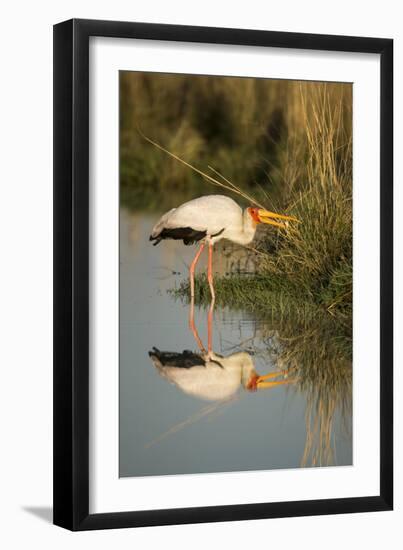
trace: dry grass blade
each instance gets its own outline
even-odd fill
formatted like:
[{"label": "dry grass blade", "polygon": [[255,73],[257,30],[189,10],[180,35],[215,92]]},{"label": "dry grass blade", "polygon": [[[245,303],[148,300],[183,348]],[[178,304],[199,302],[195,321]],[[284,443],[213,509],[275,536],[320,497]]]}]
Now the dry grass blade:
[{"label": "dry grass blade", "polygon": [[246,193],[226,178],[219,172],[215,169],[209,165],[208,168],[221,178],[229,185],[230,185],[234,192],[239,194],[252,203],[261,208],[265,209],[266,207],[264,206],[251,196]]},{"label": "dry grass blade", "polygon": [[[200,175],[214,185],[223,188],[236,194],[242,197],[252,203],[263,208],[265,208],[250,196],[244,192],[238,187],[224,178],[223,178],[227,183],[225,184],[212,177],[181,158],[177,155],[173,153],[156,142],[152,140],[142,133],[138,127],[138,131],[143,138],[148,142],[181,163]],[[217,173],[214,169],[213,171]],[[219,174],[222,178],[221,174]]]},{"label": "dry grass blade", "polygon": [[222,409],[233,402],[235,398],[231,398],[227,400],[215,403],[208,405],[186,419],[176,424],[163,433],[159,436],[153,440],[148,443],[143,447],[147,449],[160,442],[166,438],[176,433],[186,427],[192,425],[203,418],[212,414],[217,411]]}]

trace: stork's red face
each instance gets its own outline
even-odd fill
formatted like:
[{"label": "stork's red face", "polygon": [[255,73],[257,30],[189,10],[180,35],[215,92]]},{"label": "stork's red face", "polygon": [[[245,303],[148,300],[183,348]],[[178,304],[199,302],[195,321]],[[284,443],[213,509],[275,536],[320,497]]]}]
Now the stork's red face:
[{"label": "stork's red face", "polygon": [[[261,223],[272,225],[282,228],[286,228],[288,225],[288,221],[298,221],[296,218],[271,212],[257,207],[249,207],[248,212],[251,217],[256,224]],[[285,220],[285,222],[281,223],[275,220]]]},{"label": "stork's red face", "polygon": [[246,389],[249,391],[253,392],[257,391],[257,386],[259,378],[260,377],[256,374],[253,374],[248,381],[246,385]]},{"label": "stork's red face", "polygon": [[288,375],[292,370],[288,371],[279,371],[273,372],[263,375],[259,375],[255,372],[252,373],[244,387],[247,390],[251,392],[255,392],[262,389],[269,389],[281,385],[292,384],[298,381],[298,377],[289,378]]},{"label": "stork's red face", "polygon": [[248,210],[251,217],[257,225],[257,223],[260,223],[259,214],[259,208],[254,207],[250,207]]}]

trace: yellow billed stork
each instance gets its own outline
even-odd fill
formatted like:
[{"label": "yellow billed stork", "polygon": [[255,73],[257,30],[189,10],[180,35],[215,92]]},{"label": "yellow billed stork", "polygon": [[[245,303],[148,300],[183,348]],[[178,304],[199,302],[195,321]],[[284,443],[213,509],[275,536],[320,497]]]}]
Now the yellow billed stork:
[{"label": "yellow billed stork", "polygon": [[257,226],[260,222],[282,228],[287,227],[288,221],[297,221],[294,217],[277,214],[258,207],[249,207],[244,210],[231,198],[221,195],[209,195],[191,200],[165,213],[158,221],[153,228],[149,239],[156,245],[164,239],[183,240],[185,245],[190,245],[200,241],[200,246],[190,266],[190,277],[191,297],[194,297],[194,273],[196,265],[206,244],[208,244],[208,280],[212,297],[215,298],[212,269],[213,249],[214,244],[223,238],[242,245],[251,243],[255,235]]},{"label": "yellow billed stork", "polygon": [[191,299],[190,314],[190,327],[200,350],[199,354],[185,349],[182,353],[176,352],[163,352],[154,347],[149,353],[152,363],[160,375],[180,389],[184,393],[203,400],[212,401],[227,401],[236,395],[241,387],[249,391],[272,388],[276,386],[295,383],[298,378],[289,378],[288,375],[295,369],[274,372],[264,375],[258,375],[251,354],[245,351],[241,351],[224,356],[216,353],[212,349],[213,317],[214,301],[211,305],[208,315],[208,350],[205,349],[193,320],[194,303]]},{"label": "yellow billed stork", "polygon": [[225,357],[213,352],[206,354],[194,353],[188,350],[181,353],[171,352],[163,352],[154,347],[149,353],[154,366],[162,377],[176,386],[183,392],[199,399],[209,401],[225,401],[235,396],[242,387],[246,390],[253,391],[266,388],[267,389],[286,384],[296,383],[296,378],[288,378],[289,371],[278,371],[264,375],[260,375],[256,372],[252,358],[249,353],[242,351],[234,353]]}]

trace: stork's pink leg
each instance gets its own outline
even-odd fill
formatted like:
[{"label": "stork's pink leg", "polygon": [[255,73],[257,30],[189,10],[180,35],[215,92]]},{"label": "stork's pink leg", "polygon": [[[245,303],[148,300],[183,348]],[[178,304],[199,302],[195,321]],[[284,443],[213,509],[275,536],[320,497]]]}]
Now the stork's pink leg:
[{"label": "stork's pink leg", "polygon": [[199,348],[202,353],[206,353],[206,351],[200,338],[194,322],[194,299],[192,296],[191,298],[189,316],[189,326],[191,330]]},{"label": "stork's pink leg", "polygon": [[213,299],[210,306],[208,314],[208,323],[207,327],[208,331],[208,351],[209,355],[212,351],[213,337],[213,321],[214,301],[214,297]]},{"label": "stork's pink leg", "polygon": [[212,263],[213,257],[213,244],[209,242],[208,266],[208,280],[212,298],[213,302],[215,299],[215,295],[213,279],[213,261]]},{"label": "stork's pink leg", "polygon": [[194,296],[194,274],[196,265],[205,246],[205,242],[202,242],[199,249],[196,254],[190,266],[189,272],[190,276],[191,297],[193,298]]}]

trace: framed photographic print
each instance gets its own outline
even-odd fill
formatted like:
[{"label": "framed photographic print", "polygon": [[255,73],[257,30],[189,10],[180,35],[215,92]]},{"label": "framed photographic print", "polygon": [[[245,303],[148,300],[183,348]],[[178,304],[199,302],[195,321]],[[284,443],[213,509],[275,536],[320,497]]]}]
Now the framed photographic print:
[{"label": "framed photographic print", "polygon": [[54,524],[79,530],[389,510],[393,509],[392,232],[392,108],[393,42],[389,39],[318,35],[71,19],[54,28]]}]

